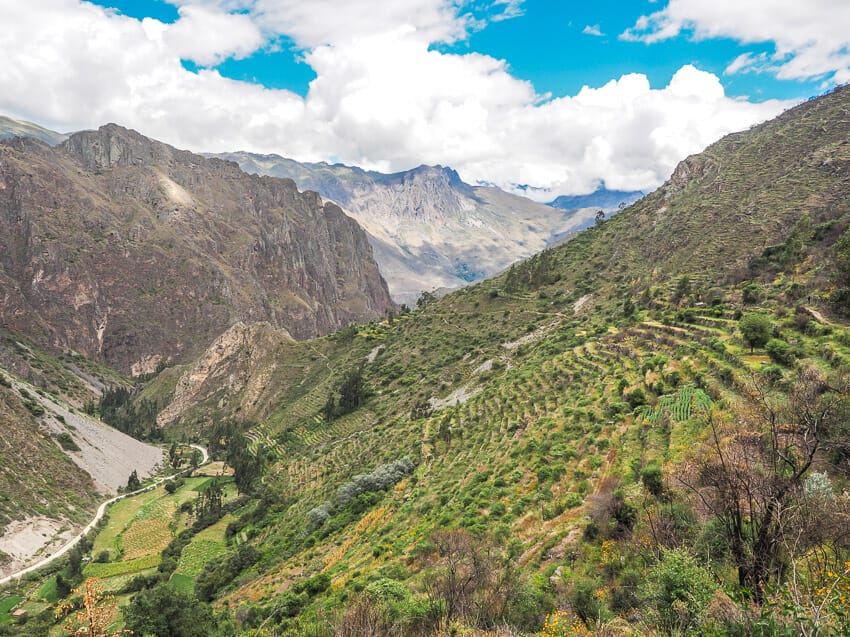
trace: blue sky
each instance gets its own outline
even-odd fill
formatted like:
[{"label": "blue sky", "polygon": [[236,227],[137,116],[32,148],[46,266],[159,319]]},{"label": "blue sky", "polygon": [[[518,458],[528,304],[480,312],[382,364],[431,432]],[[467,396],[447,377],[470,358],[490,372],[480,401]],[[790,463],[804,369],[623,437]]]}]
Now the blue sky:
[{"label": "blue sky", "polygon": [[304,161],[340,161],[382,171],[404,170],[423,163],[451,165],[469,182],[492,183],[545,200],[560,194],[582,194],[603,185],[622,190],[646,190],[659,186],[682,159],[727,134],[768,119],[801,100],[850,79],[850,2],[843,0],[600,0],[582,3],[564,0],[312,0],[29,0],[25,3],[0,3],[0,21],[7,27],[0,45],[0,112],[68,132],[115,121],[177,146],[197,151],[245,150],[280,154]]},{"label": "blue sky", "polygon": [[[576,94],[584,85],[598,86],[615,77],[634,72],[645,74],[653,85],[663,85],[685,63],[719,75],[728,95],[760,100],[774,98],[800,100],[824,91],[823,80],[777,79],[775,75],[762,73],[724,74],[724,70],[738,56],[747,52],[771,54],[774,47],[769,43],[744,45],[731,38],[696,40],[688,33],[674,39],[649,45],[642,42],[625,41],[618,37],[634,24],[639,17],[656,11],[659,3],[648,0],[599,0],[583,3],[564,0],[525,0],[518,17],[492,22],[483,29],[472,31],[468,38],[452,45],[437,45],[441,51],[460,53],[474,51],[506,60],[514,75],[530,81],[540,93],[559,96]],[[289,38],[278,35],[273,46],[266,47],[243,59],[228,59],[215,67],[226,77],[261,84],[270,88],[285,88],[306,97],[309,83],[317,75],[303,60],[303,51]],[[152,17],[165,22],[175,22],[179,17],[177,5],[162,0],[95,0],[95,4],[113,8],[126,15],[138,18]],[[188,60],[185,67],[194,70],[199,67]],[[586,33],[597,29],[602,35]]]}]

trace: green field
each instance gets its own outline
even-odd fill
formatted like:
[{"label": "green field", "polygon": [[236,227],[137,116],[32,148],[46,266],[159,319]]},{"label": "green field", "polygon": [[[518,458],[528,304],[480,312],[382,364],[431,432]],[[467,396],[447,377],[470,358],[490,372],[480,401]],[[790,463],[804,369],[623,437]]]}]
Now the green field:
[{"label": "green field", "polygon": [[[109,554],[109,562],[91,562],[84,567],[84,575],[109,580],[109,588],[116,590],[132,576],[157,567],[161,560],[160,553],[189,522],[188,516],[180,511],[181,504],[196,499],[199,491],[211,480],[207,477],[187,478],[185,484],[173,494],[167,493],[163,486],[148,492],[115,503],[108,511],[108,521],[94,540],[92,555],[96,556],[106,550]],[[210,545],[202,549],[192,549],[196,554],[185,562],[188,568],[194,572],[198,567],[203,568],[204,555],[216,555],[224,550],[223,535],[226,522],[223,526],[215,525],[202,533]],[[234,493],[231,487],[224,490],[226,494]]]},{"label": "green field", "polygon": [[203,571],[204,567],[209,561],[226,553],[227,547],[225,536],[226,527],[235,519],[233,515],[227,515],[215,524],[200,532],[183,550],[176,570],[171,580],[175,585],[184,590],[194,590],[194,579]]},{"label": "green field", "polygon": [[25,598],[13,596],[0,600],[0,624],[6,623],[12,620],[11,610],[19,604]]}]

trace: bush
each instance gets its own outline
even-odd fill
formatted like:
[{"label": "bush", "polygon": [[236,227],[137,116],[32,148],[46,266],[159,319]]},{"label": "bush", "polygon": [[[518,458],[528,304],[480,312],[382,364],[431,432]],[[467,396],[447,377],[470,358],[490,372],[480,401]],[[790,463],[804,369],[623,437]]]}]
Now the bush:
[{"label": "bush", "polygon": [[646,598],[658,614],[659,622],[668,633],[689,633],[694,634],[699,625],[716,586],[709,572],[697,562],[695,558],[682,549],[664,550],[660,562],[650,571],[647,584]]},{"label": "bush", "polygon": [[63,450],[70,451],[78,452],[81,450],[68,432],[63,432],[55,435],[56,438]]},{"label": "bush", "polygon": [[764,293],[762,286],[755,283],[749,283],[742,288],[742,300],[744,304],[755,304],[762,300]]},{"label": "bush", "polygon": [[773,361],[782,365],[789,366],[794,363],[795,355],[790,345],[786,342],[780,339],[772,338],[766,342],[765,348],[768,354]]},{"label": "bush", "polygon": [[647,403],[646,395],[641,388],[636,388],[636,389],[624,395],[624,398],[632,410]]},{"label": "bush", "polygon": [[569,599],[570,605],[574,613],[587,625],[596,620],[600,614],[600,608],[599,603],[595,595],[596,587],[596,582],[586,578],[575,578],[573,588],[569,595]]},{"label": "bush", "polygon": [[641,480],[647,491],[656,497],[660,497],[662,495],[664,488],[662,473],[661,468],[658,464],[649,464],[641,470]]},{"label": "bush", "polygon": [[402,602],[408,598],[409,594],[405,586],[401,583],[384,577],[369,584],[366,588],[366,593],[370,599],[376,602],[385,604]]}]

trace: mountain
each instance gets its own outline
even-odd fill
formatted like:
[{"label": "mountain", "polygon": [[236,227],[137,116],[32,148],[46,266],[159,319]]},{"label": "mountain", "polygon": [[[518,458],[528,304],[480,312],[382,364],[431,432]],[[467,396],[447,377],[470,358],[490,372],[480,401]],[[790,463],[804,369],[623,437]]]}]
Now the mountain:
[{"label": "mountain", "polygon": [[[272,324],[233,324],[199,355],[142,381],[119,409],[128,415],[154,403],[164,436],[202,439],[233,468],[233,477],[194,477],[169,497],[163,488],[121,510],[158,534],[140,546],[138,526],[103,528],[94,546],[132,547],[132,557],[116,551],[84,570],[115,594],[134,596],[121,611],[128,627],[151,633],[145,621],[165,603],[190,607],[201,634],[221,634],[336,635],[606,635],[847,634],[850,480],[850,323],[850,86],[801,104],[772,121],[726,138],[682,162],[660,189],[594,227],[510,267],[500,275],[423,303],[417,310],[298,342]],[[28,581],[11,591],[35,614],[20,634],[43,635],[56,620]]]},{"label": "mountain", "polygon": [[587,208],[601,209],[606,212],[618,210],[633,203],[646,194],[639,191],[631,191],[609,190],[602,186],[592,193],[585,195],[561,195],[547,205],[566,210],[577,210]]},{"label": "mountain", "polygon": [[1,115],[0,116],[0,140],[19,136],[36,138],[52,146],[56,146],[65,140],[69,136],[42,127],[36,124],[27,121],[17,120]]},{"label": "mountain", "polygon": [[314,191],[338,204],[366,229],[380,268],[395,300],[412,305],[422,292],[442,288],[456,288],[498,273],[512,263],[527,257],[562,237],[592,224],[596,209],[564,212],[503,191],[494,187],[471,186],[463,182],[454,170],[440,166],[423,166],[399,173],[385,174],[339,164],[301,163],[275,155],[262,155],[240,152],[216,156],[237,162],[246,172],[290,178],[301,188]]},{"label": "mountain", "polygon": [[[726,138],[682,162],[664,185],[618,215],[485,281],[463,288],[398,317],[306,342],[291,342],[268,326],[235,326],[194,363],[165,370],[132,398],[165,404],[160,423],[173,435],[204,435],[228,449],[242,478],[263,465],[263,476],[247,488],[254,503],[221,518],[221,557],[210,558],[192,584],[171,575],[220,608],[230,607],[241,633],[443,635],[447,626],[471,634],[739,634],[756,621],[778,627],[775,634],[795,634],[815,620],[827,635],[848,632],[843,594],[850,555],[846,532],[850,525],[850,433],[847,383],[849,325],[840,318],[850,289],[850,86],[798,106],[772,121]],[[208,546],[210,533],[179,538],[188,562]],[[789,595],[792,577],[817,591],[812,604]]]},{"label": "mountain", "polygon": [[333,203],[325,203],[314,193],[300,193],[291,180],[246,175],[233,163],[180,151],[114,124],[75,134],[54,149],[29,137],[0,141],[0,293],[0,323],[54,349],[71,349],[129,372],[149,373],[161,362],[197,354],[233,322],[266,320],[301,339],[317,336],[349,324],[378,318],[394,307],[363,230]]}]

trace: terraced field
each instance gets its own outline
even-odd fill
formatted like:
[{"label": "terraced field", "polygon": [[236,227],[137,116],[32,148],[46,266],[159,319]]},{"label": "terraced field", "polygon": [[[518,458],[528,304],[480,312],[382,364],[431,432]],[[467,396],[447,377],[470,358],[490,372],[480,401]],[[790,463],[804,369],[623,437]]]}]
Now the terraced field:
[{"label": "terraced field", "polygon": [[[150,571],[160,565],[161,553],[177,534],[185,528],[191,519],[180,511],[181,504],[197,499],[198,493],[212,478],[203,477],[186,478],[185,484],[172,494],[167,493],[164,486],[128,499],[122,500],[111,507],[107,522],[94,539],[92,555],[99,556],[106,550],[110,558],[105,562],[91,562],[84,567],[84,576],[102,578],[107,590],[116,590],[128,581],[129,577]],[[193,561],[202,568],[205,552]],[[225,488],[225,496],[233,497],[234,491],[230,488]]]}]

